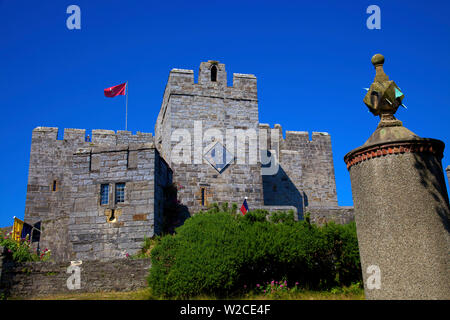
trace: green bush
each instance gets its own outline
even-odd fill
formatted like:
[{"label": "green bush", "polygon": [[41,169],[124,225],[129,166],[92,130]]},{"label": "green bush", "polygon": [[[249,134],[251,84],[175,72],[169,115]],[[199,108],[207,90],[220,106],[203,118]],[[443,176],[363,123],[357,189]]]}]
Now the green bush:
[{"label": "green bush", "polygon": [[255,210],[242,216],[223,206],[223,213],[216,204],[207,213],[197,214],[186,220],[184,225],[176,229],[176,234],[164,236],[151,252],[152,266],[149,273],[148,282],[154,293],[163,296],[185,298],[203,294],[219,296],[228,296],[240,293],[247,287],[253,287],[257,284],[277,279],[286,279],[289,284],[297,283],[304,288],[313,289],[330,288],[348,283],[360,281],[361,276],[357,243],[354,225],[343,226],[332,224],[321,227],[312,225],[305,221],[295,222],[293,213],[282,213],[270,214],[263,210]]},{"label": "green bush", "polygon": [[12,236],[12,232],[5,235],[0,235],[0,246],[5,247],[5,254],[7,258],[17,262],[36,261],[48,261],[50,258],[50,250],[46,249],[39,254],[33,252],[31,245],[31,241],[27,237],[18,241],[14,240]]},{"label": "green bush", "polygon": [[330,243],[332,247],[332,257],[335,268],[336,282],[341,285],[348,286],[357,281],[361,281],[361,271],[359,250],[355,222],[352,222],[345,225],[338,225],[332,222],[331,222],[322,227],[323,232],[327,238],[328,243]]},{"label": "green bush", "polygon": [[155,236],[151,238],[145,237],[143,242],[142,247],[137,253],[133,255],[128,257],[132,259],[136,259],[149,258],[151,253],[151,250],[160,242],[161,238],[161,236]]}]

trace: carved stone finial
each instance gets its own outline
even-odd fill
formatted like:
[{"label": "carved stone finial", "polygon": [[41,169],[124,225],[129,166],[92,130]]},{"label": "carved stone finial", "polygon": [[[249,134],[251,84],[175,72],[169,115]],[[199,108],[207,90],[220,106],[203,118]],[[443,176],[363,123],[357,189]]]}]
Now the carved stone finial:
[{"label": "carved stone finial", "polygon": [[379,54],[375,54],[372,58],[371,60],[373,65],[376,67],[378,65],[383,65],[385,60],[383,55]]},{"label": "carved stone finial", "polygon": [[374,81],[378,82],[389,81],[389,78],[385,73],[383,69],[383,65],[385,60],[383,55],[379,54],[375,54],[372,58],[371,61],[375,68],[376,72],[375,80]]},{"label": "carved stone finial", "polygon": [[397,120],[394,116],[399,106],[402,105],[402,101],[404,95],[394,81],[389,80],[389,77],[384,73],[383,66],[385,60],[383,55],[379,54],[375,54],[372,58],[371,61],[375,68],[376,72],[375,78],[366,95],[363,100],[370,112],[376,116],[380,116],[381,120],[379,126],[400,126],[402,125],[401,121]]}]

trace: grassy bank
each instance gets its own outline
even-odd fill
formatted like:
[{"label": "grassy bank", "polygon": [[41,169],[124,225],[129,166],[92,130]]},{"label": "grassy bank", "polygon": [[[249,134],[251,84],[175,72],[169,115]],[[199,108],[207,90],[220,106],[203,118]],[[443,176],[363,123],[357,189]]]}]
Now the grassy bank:
[{"label": "grassy bank", "polygon": [[[230,297],[227,299],[248,300],[364,300],[364,293],[363,289],[347,288],[338,288],[327,291],[310,291],[288,292],[284,292],[267,295],[250,292],[242,296]],[[77,293],[53,295],[37,297],[32,298],[32,300],[160,300],[161,298],[152,294],[151,289],[143,289],[141,290],[126,292],[109,292],[87,293]],[[214,300],[218,298],[211,296],[198,296],[191,299],[193,300]]]}]

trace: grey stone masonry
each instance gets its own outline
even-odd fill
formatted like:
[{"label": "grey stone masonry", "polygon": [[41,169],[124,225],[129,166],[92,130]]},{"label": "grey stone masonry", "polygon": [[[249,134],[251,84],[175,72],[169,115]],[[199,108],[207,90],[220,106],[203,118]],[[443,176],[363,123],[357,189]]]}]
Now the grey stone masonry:
[{"label": "grey stone masonry", "polygon": [[[84,261],[79,265],[80,271],[80,288],[69,289],[67,285],[68,280],[71,274],[67,272],[70,262],[30,262],[18,263],[6,260],[3,264],[3,268],[0,279],[0,292],[9,297],[17,299],[37,298],[49,295],[95,292],[126,291],[130,291],[145,288],[148,286],[146,279],[148,275],[148,271],[151,265],[150,259],[119,259],[108,261]],[[0,256],[0,265],[2,260]]]},{"label": "grey stone masonry", "polygon": [[[172,181],[171,171],[154,147],[152,134],[139,133],[135,135],[125,131],[93,130],[91,142],[85,138],[85,130],[75,129],[65,129],[63,141],[57,139],[58,128],[38,127],[33,131],[25,216],[25,221],[31,223],[42,221],[41,249],[46,247],[52,249],[52,255],[57,261],[73,259],[93,260],[98,259],[111,259],[135,253],[140,247],[145,237],[151,237],[160,226],[155,225],[155,215],[161,217],[163,196],[161,189]],[[101,185],[107,186],[106,203],[101,203]],[[119,186],[124,186],[123,199],[116,199]]]},{"label": "grey stone masonry", "polygon": [[354,221],[354,208],[350,206],[340,206],[338,207],[334,206],[329,207],[308,207],[307,211],[308,211],[310,215],[310,222],[318,225],[322,225],[331,221],[332,221],[338,224],[346,224],[350,222]]},{"label": "grey stone masonry", "polygon": [[[288,210],[291,206],[296,208],[300,219],[307,205],[337,208],[337,198],[330,136],[326,133],[313,132],[311,141],[307,132],[287,131],[284,140],[280,124],[271,129],[268,124],[259,124],[257,86],[255,75],[234,73],[232,86],[228,86],[225,65],[216,61],[209,61],[200,63],[198,82],[195,83],[193,70],[172,69],[166,86],[160,111],[155,128],[155,143],[162,156],[170,165],[174,172],[174,181],[178,184],[180,200],[194,213],[205,208],[212,202],[235,202],[240,204],[246,196],[250,207],[276,206]],[[220,172],[211,165],[204,156],[210,146],[219,141],[235,158]],[[260,145],[262,150],[274,149],[280,164],[278,173],[270,175],[262,175],[259,149]],[[180,160],[180,154],[186,155],[186,150],[181,148],[182,143],[189,151],[187,157]],[[256,159],[250,158],[250,151],[257,147]],[[238,148],[240,143],[245,146],[244,150]],[[238,161],[241,156],[246,161]]]},{"label": "grey stone masonry", "polygon": [[[276,175],[263,175],[264,205],[290,205],[295,206],[300,214],[304,212],[306,207],[311,207],[338,208],[331,143],[331,138],[329,134],[324,132],[313,132],[311,141],[308,132],[304,132],[286,131],[286,138],[283,139],[282,127],[277,123],[272,129],[268,124],[260,124],[260,132],[264,130],[272,133],[267,135],[268,139],[267,145],[271,145],[277,156],[280,166]],[[271,137],[278,138],[275,142]],[[278,135],[273,135],[274,130]]]}]

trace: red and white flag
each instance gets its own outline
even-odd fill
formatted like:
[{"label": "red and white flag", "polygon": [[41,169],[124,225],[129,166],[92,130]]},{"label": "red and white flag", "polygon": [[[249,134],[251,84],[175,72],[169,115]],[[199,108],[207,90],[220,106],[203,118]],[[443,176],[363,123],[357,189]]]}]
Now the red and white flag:
[{"label": "red and white flag", "polygon": [[104,93],[105,97],[115,97],[119,95],[125,95],[126,93],[126,89],[127,83],[123,83],[109,88],[104,89]]}]

